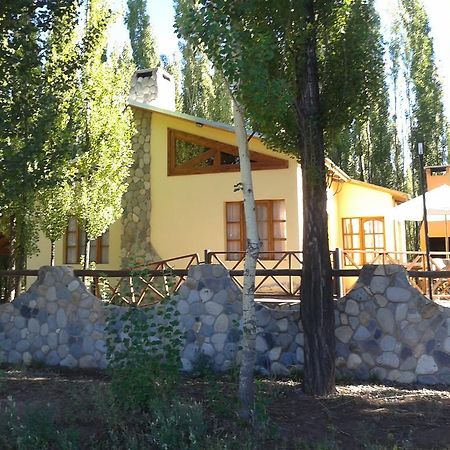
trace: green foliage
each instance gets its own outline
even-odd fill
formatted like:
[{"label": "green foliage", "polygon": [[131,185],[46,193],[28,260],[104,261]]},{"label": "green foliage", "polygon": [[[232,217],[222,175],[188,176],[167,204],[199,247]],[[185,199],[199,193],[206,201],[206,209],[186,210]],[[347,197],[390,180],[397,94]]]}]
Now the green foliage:
[{"label": "green foliage", "polygon": [[[358,64],[367,67],[364,90],[361,94],[361,100],[365,100],[365,106],[361,105],[361,113],[353,118],[342,130],[328,131],[327,137],[328,153],[329,157],[351,176],[360,180],[389,187],[397,186],[394,179],[394,160],[391,155],[394,139],[392,124],[389,113],[389,96],[385,78],[383,38],[380,29],[380,22],[372,2],[364,3],[357,1],[352,3],[349,20],[347,25],[345,38],[338,39],[330,49],[328,40],[322,51],[327,61],[325,65],[327,73],[322,76],[324,80],[331,83],[338,82],[336,72],[348,71],[348,65],[353,64],[346,60],[342,62],[334,59],[333,54],[348,55],[348,48],[353,49],[351,54],[359,59]],[[349,95],[353,80],[339,73],[339,77],[345,80],[347,84],[343,89],[337,89],[337,85],[327,87],[335,94],[324,97],[332,102],[342,102],[341,98],[335,96]],[[335,47],[339,48],[338,52]]]},{"label": "green foliage", "polygon": [[123,314],[119,315],[117,310],[112,310],[107,326],[107,356],[112,375],[112,389],[117,398],[126,408],[147,410],[150,401],[155,397],[169,398],[179,379],[180,355],[182,340],[177,317],[179,313],[176,308],[176,299],[168,298],[157,305],[146,309],[130,308]]},{"label": "green foliage", "polygon": [[[301,93],[297,92],[296,70],[304,61],[305,41],[310,30],[306,28],[306,17],[303,3],[286,0],[277,3],[259,0],[231,3],[224,0],[216,0],[213,6],[206,0],[196,2],[197,6],[193,9],[191,0],[179,0],[177,7],[177,26],[182,36],[188,36],[193,46],[202,46],[217,69],[222,73],[240,102],[244,105],[254,128],[261,132],[269,146],[298,155],[298,128],[295,105]],[[367,117],[370,102],[379,89],[383,89],[383,75],[378,64],[372,67],[374,58],[379,58],[380,41],[366,30],[366,19],[378,20],[373,14],[373,1],[356,0],[352,1],[335,0],[327,2],[316,2],[317,30],[317,55],[321,92],[322,117],[316,119],[323,125],[329,146],[338,138],[341,130],[349,128],[355,119]]]},{"label": "green foliage", "polygon": [[54,242],[62,237],[66,231],[73,201],[72,197],[74,194],[72,188],[67,181],[62,181],[56,186],[48,187],[41,190],[37,193],[35,207],[36,215],[40,228],[48,239],[52,242]]},{"label": "green foliage", "polygon": [[38,450],[56,448],[63,450],[69,450],[78,448],[77,442],[78,438],[77,433],[71,430],[67,431],[60,431],[56,423],[55,415],[50,407],[44,408],[27,408],[23,414],[19,417],[15,403],[10,399],[8,399],[0,423],[0,444],[2,449],[8,450],[12,449],[23,450]]},{"label": "green foliage", "polygon": [[[401,58],[401,62],[396,62],[397,68],[406,83],[406,101],[407,101],[405,118],[408,124],[408,136],[409,150],[406,154],[412,158],[412,171],[410,175],[410,191],[415,195],[420,194],[418,173],[420,169],[417,151],[417,142],[423,142],[425,146],[424,160],[426,165],[437,165],[445,163],[448,157],[448,145],[447,141],[448,129],[448,124],[444,115],[442,86],[438,78],[433,46],[428,19],[425,10],[418,0],[409,1],[401,0],[400,5],[401,9],[400,20],[396,25],[394,38],[397,46],[393,48],[392,57]],[[403,49],[402,53],[398,51],[398,46]]]},{"label": "green foliage", "polygon": [[134,62],[139,69],[154,68],[160,65],[160,60],[158,56],[156,41],[151,29],[150,20],[147,10],[147,1],[143,0],[127,0],[128,10],[125,20],[129,33]]},{"label": "green foliage", "polygon": [[200,47],[195,47],[191,44],[186,42],[180,45],[183,57],[182,76],[183,80],[181,96],[182,104],[182,112],[192,115],[216,121],[227,123],[232,123],[232,102],[230,94],[226,84],[223,78],[218,70],[214,70],[210,61]]},{"label": "green foliage", "polygon": [[175,110],[181,112],[183,105],[183,100],[181,90],[181,79],[182,75],[181,70],[181,63],[178,57],[174,54],[170,60],[166,55],[161,55],[163,66],[166,71],[173,76],[174,81],[175,85]]},{"label": "green foliage", "polygon": [[9,224],[6,231],[13,244],[13,258],[10,262],[10,267],[24,267],[26,252],[30,250],[36,231],[36,222],[31,211],[36,192],[58,183],[60,171],[76,153],[74,146],[70,144],[71,127],[69,99],[75,84],[75,73],[81,62],[71,41],[71,36],[78,24],[77,0],[65,0],[58,2],[52,2],[43,9],[39,3],[15,2],[5,2],[0,17],[0,109],[0,177],[2,181],[0,189],[0,216]]},{"label": "green foliage", "polygon": [[[126,53],[120,54],[114,51],[107,59],[107,31],[112,18],[106,2],[99,0],[91,0],[88,4],[87,22],[84,30],[83,43],[83,53],[85,60],[81,73],[80,101],[77,112],[79,145],[83,152],[74,162],[73,188],[76,193],[72,207],[72,214],[82,226],[89,241],[101,236],[110,225],[120,217],[122,212],[121,198],[127,187],[126,181],[132,161],[131,139],[133,132],[131,111],[127,108],[128,86],[132,71],[132,65]],[[92,45],[90,39],[93,33],[97,36],[97,45]]]}]

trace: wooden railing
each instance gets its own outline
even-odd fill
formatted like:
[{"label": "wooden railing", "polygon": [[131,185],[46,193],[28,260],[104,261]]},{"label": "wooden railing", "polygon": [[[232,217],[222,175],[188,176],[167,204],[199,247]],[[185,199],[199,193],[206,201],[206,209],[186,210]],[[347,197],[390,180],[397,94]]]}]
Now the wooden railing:
[{"label": "wooden railing", "polygon": [[[189,267],[200,263],[198,254],[191,254],[154,262],[146,265],[124,270],[74,270],[74,275],[82,278],[84,282],[93,294],[103,300],[111,303],[140,306],[147,306],[159,301],[177,290],[180,285],[186,278]],[[9,277],[37,277],[39,270],[26,270],[24,271],[0,271],[0,280],[5,280]],[[0,295],[0,301],[6,301]]]},{"label": "wooden railing", "polygon": [[[239,259],[232,261],[228,260],[226,252],[205,251],[204,261],[200,261],[197,253],[155,262],[148,265],[134,268],[130,270],[74,270],[75,275],[84,278],[85,283],[95,295],[104,300],[117,304],[147,306],[176,291],[180,285],[186,278],[190,266],[202,263],[219,264],[227,268],[237,285],[242,288],[244,272],[244,252],[233,252],[233,256],[239,253]],[[267,298],[299,299],[302,270],[302,252],[296,251],[273,252],[273,260],[257,260],[255,292],[260,301]],[[450,299],[450,266],[445,258],[438,258],[434,253],[431,259],[432,271],[426,271],[425,254],[421,252],[379,252],[375,255],[371,252],[371,260],[365,255],[368,264],[403,264],[409,273],[411,284],[426,295],[432,294],[433,299]],[[352,256],[356,251],[347,252],[337,249],[332,252],[334,291],[335,297],[338,298],[345,294],[359,274],[361,265],[340,267],[345,257]],[[34,277],[38,274],[37,270],[9,272],[0,270],[0,281],[10,277]]]},{"label": "wooden railing", "polygon": [[[291,297],[298,296],[300,291],[301,276],[300,275],[303,263],[302,258],[304,254],[300,251],[296,251],[274,252],[264,251],[264,259],[258,257],[256,266],[257,272],[255,283],[255,296],[260,297],[286,296]],[[205,250],[204,255],[204,261],[208,264],[220,264],[229,270],[232,277],[239,287],[243,288],[243,275],[245,252],[218,252]],[[341,266],[340,262],[341,258],[339,250],[330,252],[334,270],[339,270]],[[339,297],[343,295],[343,288],[340,277],[334,277],[334,291],[335,297]]]}]

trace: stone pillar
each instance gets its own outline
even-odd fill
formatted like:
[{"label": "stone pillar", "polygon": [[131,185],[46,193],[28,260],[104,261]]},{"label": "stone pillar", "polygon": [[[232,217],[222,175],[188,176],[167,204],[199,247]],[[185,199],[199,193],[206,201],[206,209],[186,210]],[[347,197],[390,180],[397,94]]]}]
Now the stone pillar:
[{"label": "stone pillar", "polygon": [[123,196],[122,203],[124,211],[122,217],[121,256],[121,263],[122,267],[154,261],[160,259],[156,254],[151,244],[150,226],[151,208],[150,175],[150,149],[151,127],[151,112],[139,109],[134,109],[134,120],[136,132],[132,140],[134,162],[130,170],[129,185],[127,192]]}]

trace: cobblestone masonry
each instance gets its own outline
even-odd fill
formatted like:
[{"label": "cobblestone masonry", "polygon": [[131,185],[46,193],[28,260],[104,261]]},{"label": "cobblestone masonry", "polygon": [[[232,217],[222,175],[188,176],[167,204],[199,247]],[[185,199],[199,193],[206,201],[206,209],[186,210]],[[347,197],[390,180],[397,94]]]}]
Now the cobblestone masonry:
[{"label": "cobblestone masonry", "polygon": [[141,263],[159,259],[151,245],[150,236],[151,195],[150,188],[150,147],[151,125],[151,112],[138,109],[134,109],[134,120],[137,131],[132,140],[133,156],[134,160],[128,181],[129,185],[127,192],[123,195],[122,204],[123,208],[122,221],[121,251],[122,267],[128,267],[136,262]]},{"label": "cobblestone masonry", "polygon": [[106,310],[101,301],[89,293],[83,283],[73,276],[73,270],[68,267],[42,267],[37,280],[27,292],[21,295],[11,303],[0,305],[0,360],[13,364],[28,364],[35,362],[53,366],[58,365],[71,368],[106,368],[104,332]]},{"label": "cobblestone masonry", "polygon": [[[410,285],[403,266],[365,266],[354,288],[336,304],[337,369],[339,374],[364,379],[372,377],[403,383],[450,384],[450,309],[428,300]],[[9,304],[0,305],[0,357],[4,362],[29,364],[33,361],[69,367],[100,368],[106,367],[104,332],[106,318],[111,311],[122,316],[126,308],[108,307],[88,292],[68,267],[45,267],[40,270],[38,279],[28,291]],[[226,370],[239,363],[242,322],[241,294],[225,269],[219,265],[191,266],[187,279],[175,296],[179,313],[179,326],[185,337],[185,344],[181,355],[185,371],[195,370],[197,364],[207,361],[216,371]],[[286,376],[303,367],[303,333],[299,325],[300,314],[297,307],[271,309],[259,304],[256,311],[257,326],[257,370],[264,375],[274,374]],[[124,325],[119,321],[118,331]]]},{"label": "cobblestone masonry", "polygon": [[337,368],[340,373],[363,379],[374,378],[405,383],[417,382],[427,384],[450,384],[450,309],[430,301],[410,285],[405,268],[395,265],[378,266],[370,265],[364,267],[357,282],[351,291],[342,299],[338,301],[336,310]]},{"label": "cobblestone masonry", "polygon": [[[150,223],[151,209],[150,161],[151,129],[152,113],[148,110],[133,108],[134,122],[136,133],[132,140],[133,157],[134,161],[130,171],[130,175],[128,180],[129,188],[123,197],[122,204],[124,211],[122,217],[121,255],[122,268],[160,259],[151,245]],[[160,68],[137,70],[131,79],[130,100],[175,111],[175,86],[172,76]]]}]

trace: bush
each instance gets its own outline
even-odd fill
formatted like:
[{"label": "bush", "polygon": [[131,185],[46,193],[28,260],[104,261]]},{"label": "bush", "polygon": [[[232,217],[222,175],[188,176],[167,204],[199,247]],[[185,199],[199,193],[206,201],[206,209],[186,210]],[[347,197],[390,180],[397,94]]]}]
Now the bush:
[{"label": "bush", "polygon": [[155,397],[169,397],[171,392],[178,383],[180,375],[180,355],[182,343],[181,334],[177,317],[179,314],[176,308],[176,300],[169,297],[157,305],[147,309],[129,308],[123,315],[117,314],[108,321],[106,329],[107,333],[107,356],[112,377],[112,389],[118,400],[127,408],[131,409],[138,408],[146,410],[150,400]]}]

